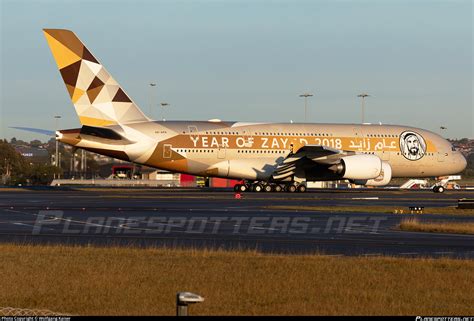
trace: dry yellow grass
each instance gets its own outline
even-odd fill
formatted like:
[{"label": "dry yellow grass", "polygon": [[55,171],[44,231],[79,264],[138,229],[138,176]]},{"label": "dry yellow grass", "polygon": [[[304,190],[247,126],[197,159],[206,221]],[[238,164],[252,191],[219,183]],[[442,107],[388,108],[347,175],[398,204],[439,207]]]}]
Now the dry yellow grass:
[{"label": "dry yellow grass", "polygon": [[[410,214],[410,211],[408,207],[380,206],[368,206],[364,205],[344,206],[316,206],[294,205],[272,205],[264,207],[268,209],[279,210],[311,211],[320,212],[330,212],[334,213],[343,212],[377,213],[395,214],[395,211],[403,210],[404,214]],[[474,215],[474,209],[459,209],[455,207],[426,207],[422,210],[424,214],[439,214],[470,215]]]},{"label": "dry yellow grass", "polygon": [[402,221],[398,227],[402,230],[414,231],[425,232],[440,232],[445,233],[468,234],[474,234],[474,223],[468,222],[423,222],[415,218],[410,218]]},{"label": "dry yellow grass", "polygon": [[109,248],[50,246],[9,245],[3,244],[0,248],[0,306],[46,309],[79,315],[175,315],[175,293],[181,291],[189,291],[204,295],[206,302],[190,307],[190,315],[426,315],[474,315],[472,284],[474,280],[474,261],[447,259],[417,259],[380,257],[376,258],[348,257],[340,258],[316,255],[299,256],[283,255],[266,255],[255,252],[163,249]]}]

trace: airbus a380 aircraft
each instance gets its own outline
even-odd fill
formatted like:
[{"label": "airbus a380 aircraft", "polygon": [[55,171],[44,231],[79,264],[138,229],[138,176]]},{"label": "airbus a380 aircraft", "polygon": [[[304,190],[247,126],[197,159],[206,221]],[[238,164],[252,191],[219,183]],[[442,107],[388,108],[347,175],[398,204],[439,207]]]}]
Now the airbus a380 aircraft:
[{"label": "airbus a380 aircraft", "polygon": [[58,29],[44,29],[44,33],[81,123],[81,128],[56,131],[57,140],[75,147],[123,160],[171,171],[201,176],[239,179],[245,182],[236,186],[236,190],[305,192],[307,181],[317,181],[346,179],[357,184],[379,186],[387,185],[392,177],[434,177],[458,173],[466,167],[466,161],[462,154],[456,151],[449,142],[433,132],[417,128],[393,125],[347,124],[268,123],[231,122],[218,120],[202,121],[153,121],[143,113],[72,31]]}]

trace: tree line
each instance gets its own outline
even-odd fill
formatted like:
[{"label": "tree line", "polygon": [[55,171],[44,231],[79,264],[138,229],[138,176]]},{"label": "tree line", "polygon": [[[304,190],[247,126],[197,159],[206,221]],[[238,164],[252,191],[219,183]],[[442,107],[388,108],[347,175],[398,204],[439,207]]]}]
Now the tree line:
[{"label": "tree line", "polygon": [[31,163],[24,157],[14,149],[14,147],[5,140],[0,140],[0,177],[1,175],[0,183],[3,185],[45,185],[50,183],[53,179],[55,175],[60,173],[60,169],[50,164],[36,163]]}]

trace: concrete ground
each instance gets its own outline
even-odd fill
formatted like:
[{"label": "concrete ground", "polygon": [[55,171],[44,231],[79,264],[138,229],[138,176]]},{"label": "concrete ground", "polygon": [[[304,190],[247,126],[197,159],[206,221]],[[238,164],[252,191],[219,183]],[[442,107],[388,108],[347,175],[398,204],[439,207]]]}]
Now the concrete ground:
[{"label": "concrete ground", "polygon": [[[454,190],[439,194],[424,190],[311,190],[304,194],[272,193],[243,193],[241,199],[235,199],[233,191],[218,189],[182,189],[46,188],[40,189],[16,188],[12,189],[0,189],[0,242],[57,243],[110,245],[212,247],[257,249],[267,252],[306,253],[324,253],[328,255],[382,255],[474,258],[474,235],[409,232],[397,230],[397,226],[402,219],[414,215],[398,215],[372,211],[360,212],[361,208],[372,206],[389,207],[395,206],[407,210],[409,206],[440,207],[455,207],[459,198],[474,198],[474,191]],[[359,212],[304,211],[291,209],[273,209],[268,206],[354,206]],[[416,215],[422,220],[474,222],[474,215],[423,215]]]}]

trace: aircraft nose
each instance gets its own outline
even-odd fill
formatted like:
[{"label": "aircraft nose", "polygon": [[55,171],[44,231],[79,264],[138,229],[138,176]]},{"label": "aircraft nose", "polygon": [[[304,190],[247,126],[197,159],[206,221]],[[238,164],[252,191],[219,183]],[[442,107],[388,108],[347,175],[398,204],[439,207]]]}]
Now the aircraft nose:
[{"label": "aircraft nose", "polygon": [[452,155],[452,163],[453,173],[451,174],[457,174],[463,171],[467,166],[467,161],[465,157],[459,152],[454,152]]},{"label": "aircraft nose", "polygon": [[459,169],[460,167],[459,172],[463,171],[467,166],[467,161],[465,157],[464,157],[460,152],[458,156],[459,167]]}]

